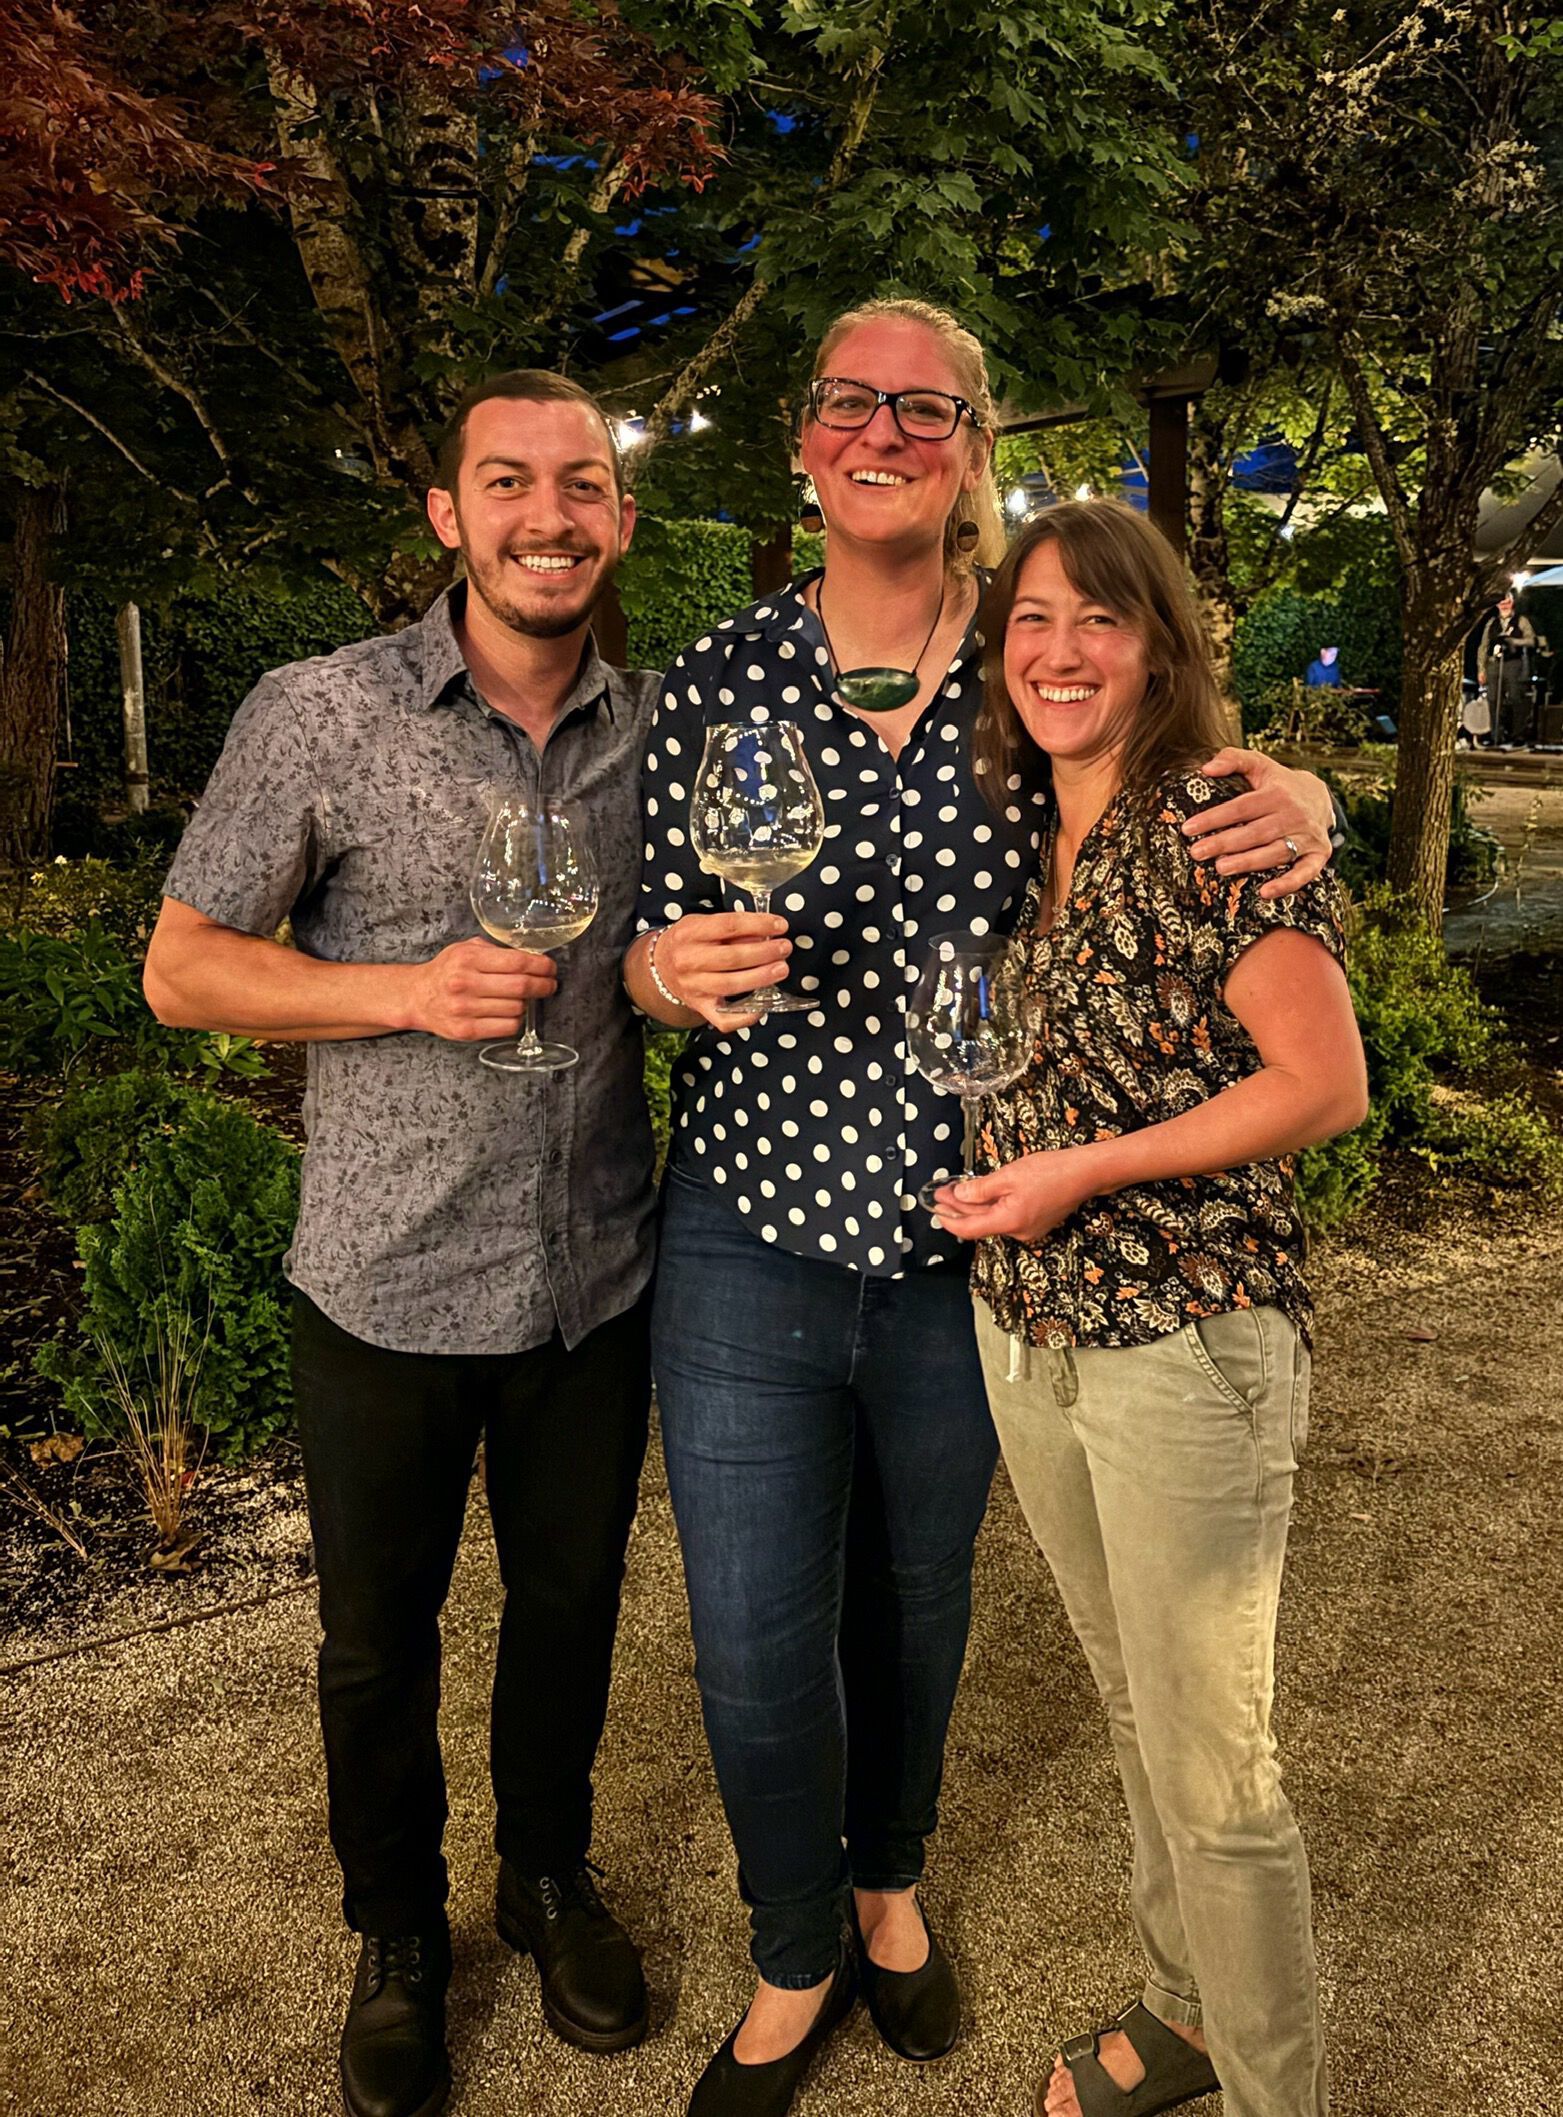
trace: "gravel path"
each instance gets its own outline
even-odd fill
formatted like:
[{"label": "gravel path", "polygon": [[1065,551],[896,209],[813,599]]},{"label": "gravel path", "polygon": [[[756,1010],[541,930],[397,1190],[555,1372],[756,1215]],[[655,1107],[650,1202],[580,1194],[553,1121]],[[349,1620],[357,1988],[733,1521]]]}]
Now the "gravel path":
[{"label": "gravel path", "polygon": [[[1415,1238],[1372,1228],[1324,1262],[1321,1372],[1282,1630],[1280,1731],[1294,1797],[1311,1846],[1338,2101],[1342,2117],[1431,2117],[1474,2104],[1515,2117],[1556,2117],[1563,2056],[1552,2003],[1563,1803],[1563,1541],[1558,1535],[1563,1236],[1540,1228]],[[7,1836],[0,1871],[0,2110],[22,2117],[315,2117],[337,2111],[332,2051],[351,1955],[336,1923],[311,1702],[311,1599],[294,1595],[17,1671],[0,1686]],[[540,2028],[533,1973],[494,1939],[483,1740],[497,1589],[488,1537],[475,1508],[450,1610],[445,1704],[458,1982],[452,2009],[459,2117],[680,2117],[690,2082],[744,2000],[743,1923],[699,1725],[667,1497],[654,1463],[636,1535],[614,1707],[600,1773],[599,1855],[615,1902],[645,1941],[656,2007],[649,2044],[615,2060],[575,2055]],[[1002,1481],[982,1544],[976,1635],[954,1735],[931,1904],[965,1976],[973,2023],[950,2061],[918,2073],[887,2056],[860,2014],[797,2107],[805,2113],[1023,2112],[1046,2043],[1128,1997],[1138,1972],[1124,1904],[1125,1832],[1094,1697],[1043,1571]]]}]

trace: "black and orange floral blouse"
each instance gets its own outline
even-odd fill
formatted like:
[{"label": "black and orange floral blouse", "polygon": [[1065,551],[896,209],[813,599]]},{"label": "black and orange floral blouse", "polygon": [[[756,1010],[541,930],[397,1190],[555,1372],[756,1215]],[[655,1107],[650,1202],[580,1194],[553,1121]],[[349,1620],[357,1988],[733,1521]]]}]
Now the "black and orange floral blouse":
[{"label": "black and orange floral blouse", "polygon": [[[1284,899],[1261,899],[1262,874],[1224,877],[1194,861],[1178,825],[1231,789],[1189,771],[1168,774],[1151,793],[1118,795],[1081,844],[1066,899],[1047,934],[1036,931],[1042,883],[1034,877],[1016,930],[1027,982],[1043,1009],[1037,1057],[1020,1083],[984,1105],[979,1158],[986,1169],[1034,1152],[1084,1145],[1177,1117],[1259,1069],[1257,1049],[1220,997],[1227,977],[1248,945],[1283,925],[1314,935],[1339,959],[1344,952],[1340,890],[1328,874]],[[973,1284],[1003,1330],[1034,1345],[1122,1346],[1144,1343],[1204,1316],[1249,1306],[1276,1305],[1310,1338],[1311,1308],[1303,1276],[1304,1234],[1294,1201],[1290,1160],[1272,1160],[1200,1177],[1169,1178],[1094,1198],[1037,1245],[990,1237],[978,1246]]]}]

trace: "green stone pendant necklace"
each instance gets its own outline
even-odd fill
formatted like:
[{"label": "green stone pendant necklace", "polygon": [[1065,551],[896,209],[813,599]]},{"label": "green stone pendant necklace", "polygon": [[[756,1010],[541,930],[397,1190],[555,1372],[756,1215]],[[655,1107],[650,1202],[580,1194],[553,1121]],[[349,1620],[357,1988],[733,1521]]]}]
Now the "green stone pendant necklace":
[{"label": "green stone pendant necklace", "polygon": [[942,618],[946,598],[943,588],[935,617],[918,656],[910,670],[889,666],[865,666],[845,671],[839,670],[823,609],[825,578],[822,574],[816,596],[816,607],[831,662],[833,696],[845,707],[872,714],[892,712],[914,699],[921,683],[918,672]]}]

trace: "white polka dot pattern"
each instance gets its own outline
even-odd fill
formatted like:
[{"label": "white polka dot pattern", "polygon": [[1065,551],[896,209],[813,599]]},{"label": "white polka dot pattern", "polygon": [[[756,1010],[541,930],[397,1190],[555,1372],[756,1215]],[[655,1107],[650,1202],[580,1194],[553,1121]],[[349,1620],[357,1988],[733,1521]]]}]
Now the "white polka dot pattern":
[{"label": "white polka dot pattern", "polygon": [[[908,1059],[904,1008],[932,933],[948,929],[1005,930],[1017,915],[1035,855],[1046,794],[1029,782],[1000,817],[983,800],[969,766],[969,742],[981,694],[977,641],[969,632],[944,683],[895,760],[866,722],[828,696],[828,654],[799,582],[714,630],[682,654],[663,685],[644,767],[646,857],[639,915],[642,931],[691,914],[749,907],[748,897],[698,869],[687,845],[687,795],[676,791],[680,761],[699,756],[709,722],[796,720],[832,823],[823,855],[775,898],[773,908],[787,917],[794,947],[788,982],[820,999],[814,1011],[773,1016],[738,1034],[698,1031],[674,1071],[674,1157],[723,1196],[762,1240],[882,1277],[964,1259],[913,1200],[920,1183],[959,1167],[959,1108],[923,1081]],[[733,1130],[735,1108],[760,1112],[786,1143],[783,1160],[757,1137],[765,1179],[741,1192],[743,1129]]]}]

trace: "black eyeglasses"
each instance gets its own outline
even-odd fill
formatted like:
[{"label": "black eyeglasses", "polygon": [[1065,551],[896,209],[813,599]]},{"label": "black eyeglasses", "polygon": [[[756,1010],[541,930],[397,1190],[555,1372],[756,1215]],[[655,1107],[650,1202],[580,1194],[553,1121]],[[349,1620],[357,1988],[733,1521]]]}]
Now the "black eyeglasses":
[{"label": "black eyeglasses", "polygon": [[959,396],[932,389],[914,389],[887,392],[848,377],[822,377],[810,384],[809,407],[816,422],[831,429],[852,430],[867,427],[881,405],[888,405],[899,431],[908,438],[936,440],[953,436],[963,414],[976,429],[982,424],[972,405]]}]

